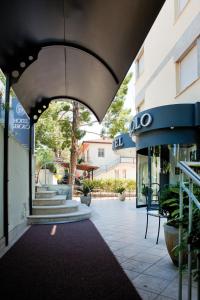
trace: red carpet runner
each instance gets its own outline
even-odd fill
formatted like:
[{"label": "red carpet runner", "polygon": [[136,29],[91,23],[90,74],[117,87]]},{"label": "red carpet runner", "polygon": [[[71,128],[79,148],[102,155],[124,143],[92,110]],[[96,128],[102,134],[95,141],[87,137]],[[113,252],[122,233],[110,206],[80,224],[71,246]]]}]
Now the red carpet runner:
[{"label": "red carpet runner", "polygon": [[104,241],[91,221],[87,221],[73,223],[54,225],[38,225],[32,226],[14,246],[0,260],[0,300],[24,299],[29,300],[88,300],[134,300],[141,299]]}]

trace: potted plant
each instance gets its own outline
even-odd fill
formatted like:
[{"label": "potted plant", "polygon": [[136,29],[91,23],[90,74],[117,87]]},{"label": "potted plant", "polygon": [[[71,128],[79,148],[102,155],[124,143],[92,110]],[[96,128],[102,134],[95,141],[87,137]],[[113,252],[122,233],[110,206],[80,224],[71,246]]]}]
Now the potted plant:
[{"label": "potted plant", "polygon": [[116,192],[119,193],[119,200],[121,201],[125,201],[125,187],[124,186],[120,186],[116,188]]},{"label": "potted plant", "polygon": [[90,206],[91,202],[91,190],[92,190],[89,185],[88,183],[83,181],[81,186],[79,188],[78,186],[78,191],[82,193],[82,195],[80,197],[81,203],[86,204],[88,206]]},{"label": "potted plant", "polygon": [[[177,185],[167,185],[161,190],[160,197],[160,211],[166,218],[167,216],[167,221],[164,225],[164,232],[165,240],[168,252],[173,262],[177,267],[178,265],[178,256],[175,250],[175,249],[178,245],[178,239],[179,217],[179,186]],[[186,219],[185,212],[184,214],[184,215]]]},{"label": "potted plant", "polygon": [[[178,230],[180,222],[179,217],[179,192],[180,190],[179,185],[168,185],[161,190],[160,197],[160,212],[167,217],[167,221],[164,225],[164,230],[166,246],[167,246],[168,252],[174,264],[178,267],[178,253],[179,251]],[[182,221],[183,229],[183,241],[181,246],[183,250],[183,259],[186,264],[187,258],[187,244],[189,237],[193,242],[194,246],[193,248],[193,252],[197,251],[196,250],[196,244],[199,243],[200,231],[200,227],[199,222],[200,214],[199,210],[193,207],[193,229],[191,237],[188,236],[188,226],[189,218],[188,213],[189,215],[188,206],[188,195],[185,193],[183,193],[183,217]],[[200,191],[199,187],[194,187],[193,191],[197,198],[200,198]]]}]

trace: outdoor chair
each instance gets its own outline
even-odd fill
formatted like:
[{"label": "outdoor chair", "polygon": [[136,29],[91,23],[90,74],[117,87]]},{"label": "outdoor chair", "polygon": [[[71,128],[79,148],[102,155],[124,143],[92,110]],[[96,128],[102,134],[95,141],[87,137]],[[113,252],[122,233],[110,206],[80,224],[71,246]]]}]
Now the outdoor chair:
[{"label": "outdoor chair", "polygon": [[158,227],[156,243],[157,245],[158,243],[160,231],[160,226],[161,218],[167,218],[161,212],[159,204],[160,194],[160,185],[157,183],[152,183],[151,186],[150,191],[148,187],[144,187],[144,190],[146,190],[145,196],[146,200],[146,223],[145,240],[147,237],[148,230],[149,216],[158,218]]}]

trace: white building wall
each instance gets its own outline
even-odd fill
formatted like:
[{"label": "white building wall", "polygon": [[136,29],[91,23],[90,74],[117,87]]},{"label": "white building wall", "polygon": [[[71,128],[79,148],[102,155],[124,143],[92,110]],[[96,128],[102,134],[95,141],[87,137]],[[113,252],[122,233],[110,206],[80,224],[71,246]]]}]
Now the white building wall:
[{"label": "white building wall", "polygon": [[0,125],[0,240],[3,236],[3,137],[4,132],[3,127],[4,126]]},{"label": "white building wall", "polygon": [[21,145],[11,136],[9,139],[9,231],[12,231],[14,236],[16,234],[15,231],[19,232],[18,228],[26,225],[26,218],[29,212],[29,208],[28,204],[29,198],[29,160],[28,151]]},{"label": "white building wall", "polygon": [[38,183],[41,185],[57,185],[57,180],[53,173],[51,173],[48,169],[44,170],[46,169],[41,169],[39,173],[39,178]]},{"label": "white building wall", "polygon": [[[137,68],[137,60],[140,56],[141,51],[144,51],[144,72],[137,78],[135,86],[136,109],[140,111],[151,108],[163,105],[185,103],[193,103],[199,101],[200,79],[200,41],[198,37],[200,36],[200,0],[188,0],[184,8],[181,12],[177,12],[177,6],[178,0],[166,0],[166,1],[161,11],[147,36],[141,49],[136,59],[136,70]],[[180,77],[178,66],[180,61],[183,57],[191,48],[194,44],[198,44],[198,78],[185,88],[184,90],[180,91],[178,87],[180,83]],[[188,73],[192,70],[188,69]]]},{"label": "white building wall", "polygon": [[[112,149],[112,144],[110,144],[90,143],[89,146],[88,151],[89,149],[89,158],[87,162],[88,162],[93,165],[98,166],[100,166],[105,165],[119,158],[119,155],[115,154],[115,153]],[[98,157],[98,150],[99,148],[103,148],[104,150],[105,156],[103,157]]]},{"label": "white building wall", "polygon": [[[120,163],[115,166],[115,167],[108,171],[103,172],[96,176],[95,174],[94,177],[96,179],[127,179],[136,180],[136,163],[133,164],[129,163]],[[126,178],[124,178],[124,170],[126,170]],[[116,173],[120,174],[118,178],[116,178]]]},{"label": "white building wall", "polygon": [[[166,104],[175,104],[175,99],[174,99],[176,91],[176,74],[174,66],[174,62],[172,58],[169,61],[163,68],[148,87],[146,90],[145,97],[145,109],[146,109],[159,106],[165,103]],[[159,94],[158,92],[158,88],[160,92]],[[169,78],[169,73],[170,75],[170,81]]]}]

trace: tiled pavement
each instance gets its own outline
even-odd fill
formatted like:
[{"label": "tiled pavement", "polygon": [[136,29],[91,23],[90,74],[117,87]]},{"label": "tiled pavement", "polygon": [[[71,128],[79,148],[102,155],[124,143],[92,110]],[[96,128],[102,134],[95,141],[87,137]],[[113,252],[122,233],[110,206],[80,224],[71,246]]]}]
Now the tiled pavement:
[{"label": "tiled pavement", "polygon": [[[149,228],[147,239],[145,241],[144,236],[146,221],[146,212],[144,208],[136,209],[135,206],[135,200],[127,198],[125,202],[122,202],[116,199],[92,199],[92,203],[91,207],[93,208],[92,220],[114,254],[131,281],[137,289],[143,300],[154,300],[152,299],[163,300],[178,299],[177,295],[178,289],[178,278],[177,269],[172,263],[167,252],[164,239],[163,228],[161,227],[159,243],[160,244],[156,245],[156,237],[158,225],[158,219],[154,217],[150,217]],[[187,300],[187,281],[185,278],[183,290],[183,300]],[[197,299],[195,286],[193,289],[193,299]]]}]

